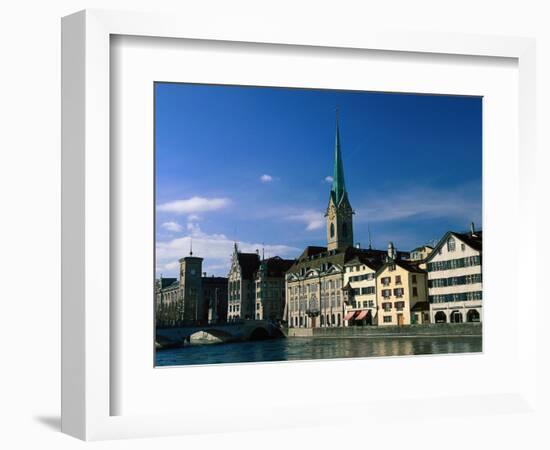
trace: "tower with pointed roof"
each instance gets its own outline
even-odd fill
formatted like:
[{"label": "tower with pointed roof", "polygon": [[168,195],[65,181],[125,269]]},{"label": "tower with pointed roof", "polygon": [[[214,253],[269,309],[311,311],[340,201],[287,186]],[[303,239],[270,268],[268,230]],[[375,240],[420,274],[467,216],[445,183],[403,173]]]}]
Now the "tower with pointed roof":
[{"label": "tower with pointed roof", "polygon": [[328,250],[333,250],[342,249],[353,245],[353,212],[345,185],[344,172],[342,157],[338,117],[337,112],[336,123],[334,165],[333,178],[328,205],[325,216],[327,223],[327,246]]}]

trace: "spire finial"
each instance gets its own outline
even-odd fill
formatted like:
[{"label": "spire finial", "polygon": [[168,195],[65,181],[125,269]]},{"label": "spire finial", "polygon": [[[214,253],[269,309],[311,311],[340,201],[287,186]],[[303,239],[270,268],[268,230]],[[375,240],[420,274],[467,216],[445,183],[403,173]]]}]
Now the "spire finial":
[{"label": "spire finial", "polygon": [[339,130],[339,109],[337,106],[336,111],[336,121],[335,144],[334,165],[333,176],[333,180],[332,184],[331,193],[336,204],[338,204],[344,195],[345,191],[345,186],[343,164],[342,160],[340,139]]},{"label": "spire finial", "polygon": [[368,230],[368,232],[369,250],[372,250],[372,244],[371,237],[370,224],[367,224]]},{"label": "spire finial", "polygon": [[190,239],[190,253],[189,253],[191,257],[193,255],[192,246],[192,236]]}]

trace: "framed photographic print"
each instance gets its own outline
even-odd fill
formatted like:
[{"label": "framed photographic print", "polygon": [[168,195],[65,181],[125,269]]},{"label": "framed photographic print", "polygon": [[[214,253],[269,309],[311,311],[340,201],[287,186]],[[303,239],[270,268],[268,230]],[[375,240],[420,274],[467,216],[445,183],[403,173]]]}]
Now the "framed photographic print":
[{"label": "framed photographic print", "polygon": [[482,97],[263,87],[156,82],[155,89],[156,270],[155,309],[156,364],[161,366],[466,352],[482,351],[482,178]]},{"label": "framed photographic print", "polygon": [[164,15],[87,11],[63,18],[63,431],[86,440],[326,424],[373,422],[418,417],[470,417],[471,411],[488,416],[506,411],[522,414],[533,409],[536,354],[528,351],[536,334],[525,312],[537,302],[533,285],[522,286],[519,306],[520,280],[532,269],[518,263],[528,257],[527,248],[504,245],[515,232],[535,228],[528,194],[534,144],[531,130],[534,114],[534,44],[530,39],[341,30],[337,35],[293,29],[282,32],[260,23],[212,28]]}]

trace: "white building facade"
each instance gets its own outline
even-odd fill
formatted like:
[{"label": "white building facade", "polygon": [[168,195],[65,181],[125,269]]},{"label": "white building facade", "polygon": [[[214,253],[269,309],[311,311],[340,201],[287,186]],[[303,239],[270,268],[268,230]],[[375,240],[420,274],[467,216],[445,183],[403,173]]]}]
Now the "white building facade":
[{"label": "white building facade", "polygon": [[426,260],[426,267],[428,275],[428,292],[430,308],[430,318],[432,323],[481,322],[483,317],[482,300],[482,231],[475,231],[472,223],[470,233],[447,232]]},{"label": "white building facade", "polygon": [[376,271],[381,265],[381,263],[376,264],[371,262],[365,261],[357,257],[345,264],[344,281],[344,289],[347,294],[347,301],[346,312],[344,318],[344,326],[352,326],[377,325],[378,321],[376,289]]}]

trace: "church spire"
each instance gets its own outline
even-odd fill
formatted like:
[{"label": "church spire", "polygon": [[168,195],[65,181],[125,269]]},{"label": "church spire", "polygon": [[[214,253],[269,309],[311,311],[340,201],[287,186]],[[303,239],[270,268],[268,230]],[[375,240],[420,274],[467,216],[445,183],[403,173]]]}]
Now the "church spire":
[{"label": "church spire", "polygon": [[340,139],[339,126],[338,116],[339,112],[337,108],[336,113],[336,130],[335,145],[334,166],[332,186],[331,191],[335,204],[338,205],[344,195],[346,191],[345,186],[344,174],[342,158],[341,151]]},{"label": "church spire", "polygon": [[353,246],[353,213],[345,186],[344,173],[341,150],[338,114],[338,109],[336,112],[336,130],[335,145],[334,168],[332,184],[328,207],[325,216],[327,219],[327,246],[328,250],[334,250]]}]

